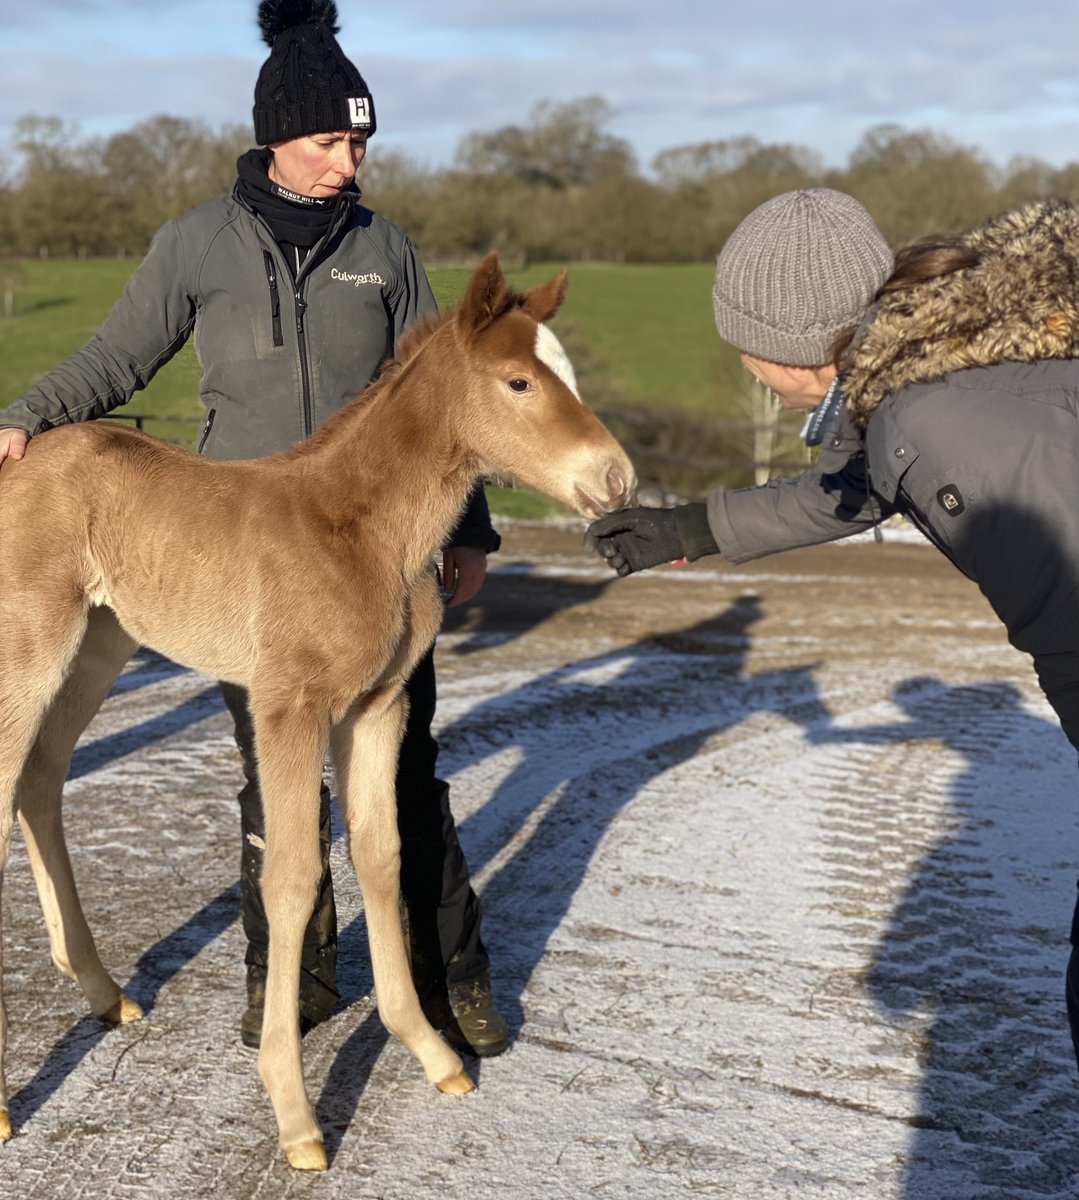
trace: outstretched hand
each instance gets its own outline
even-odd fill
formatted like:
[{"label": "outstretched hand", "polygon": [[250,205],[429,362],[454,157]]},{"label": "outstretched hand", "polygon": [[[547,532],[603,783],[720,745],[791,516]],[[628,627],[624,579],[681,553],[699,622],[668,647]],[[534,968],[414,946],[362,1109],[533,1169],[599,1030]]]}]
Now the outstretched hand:
[{"label": "outstretched hand", "polygon": [[23,459],[29,439],[29,437],[25,430],[20,428],[8,427],[0,430],[0,465],[8,458],[15,460]]},{"label": "outstretched hand", "polygon": [[635,507],[621,510],[591,524],[585,536],[585,543],[604,558],[620,577],[665,563],[669,564],[685,557],[683,542],[676,523],[676,508],[664,509]]},{"label": "outstretched hand", "polygon": [[444,599],[447,607],[454,607],[465,603],[474,598],[484,583],[487,569],[486,554],[482,549],[469,546],[455,546],[446,548],[443,553],[442,579]]}]

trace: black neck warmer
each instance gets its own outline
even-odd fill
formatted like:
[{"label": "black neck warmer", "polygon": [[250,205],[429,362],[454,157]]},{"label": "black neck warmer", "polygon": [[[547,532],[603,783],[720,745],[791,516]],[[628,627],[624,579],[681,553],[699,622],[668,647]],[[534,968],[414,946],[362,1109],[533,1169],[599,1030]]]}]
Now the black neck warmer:
[{"label": "black neck warmer", "polygon": [[360,192],[354,182],[338,195],[324,199],[297,195],[271,181],[268,175],[270,151],[261,148],[248,151],[237,160],[237,189],[241,196],[266,222],[278,243],[309,249],[318,243],[333,223],[340,204],[345,202],[345,197],[356,198]]}]

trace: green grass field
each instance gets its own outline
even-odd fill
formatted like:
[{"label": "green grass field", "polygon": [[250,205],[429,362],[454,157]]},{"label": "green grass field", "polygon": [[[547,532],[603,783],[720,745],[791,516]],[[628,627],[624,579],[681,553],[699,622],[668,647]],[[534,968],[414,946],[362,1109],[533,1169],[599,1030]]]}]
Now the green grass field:
[{"label": "green grass field", "polygon": [[[704,265],[617,265],[588,263],[571,267],[569,295],[555,322],[573,358],[587,399],[600,408],[628,407],[701,414],[719,412],[737,374],[736,356],[719,341],[714,329],[710,299],[711,268]],[[137,264],[134,260],[56,260],[0,263],[0,293],[13,299],[13,316],[0,316],[0,406],[14,399],[94,335]],[[122,412],[147,416],[146,431],[175,440],[193,439],[202,408],[198,396],[199,367],[191,345],[186,346]],[[459,300],[471,272],[464,268],[433,269],[429,274],[440,306],[447,307]],[[526,494],[495,491],[491,503],[500,511],[544,511]],[[520,291],[552,276],[558,265],[540,264],[506,277]],[[184,423],[153,421],[153,417],[186,418]]]}]

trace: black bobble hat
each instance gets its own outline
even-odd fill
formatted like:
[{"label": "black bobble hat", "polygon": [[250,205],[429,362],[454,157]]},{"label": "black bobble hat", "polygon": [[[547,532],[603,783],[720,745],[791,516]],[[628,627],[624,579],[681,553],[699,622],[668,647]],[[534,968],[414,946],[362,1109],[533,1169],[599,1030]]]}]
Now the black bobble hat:
[{"label": "black bobble hat", "polygon": [[261,68],[255,88],[253,116],[256,144],[265,145],[311,134],[350,130],[374,134],[376,127],[374,105],[370,91],[356,67],[345,56],[335,38],[338,14],[334,0],[262,0],[258,9],[258,22],[265,42],[271,47],[271,54]]}]

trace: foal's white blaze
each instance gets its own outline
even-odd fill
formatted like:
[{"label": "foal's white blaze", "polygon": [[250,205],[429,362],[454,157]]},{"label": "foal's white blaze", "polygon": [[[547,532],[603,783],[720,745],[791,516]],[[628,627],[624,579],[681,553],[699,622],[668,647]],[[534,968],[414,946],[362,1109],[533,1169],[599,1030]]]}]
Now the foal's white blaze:
[{"label": "foal's white blaze", "polygon": [[555,334],[544,324],[538,324],[534,350],[537,357],[567,386],[578,400],[583,403],[579,393],[573,367],[564,349]]}]

